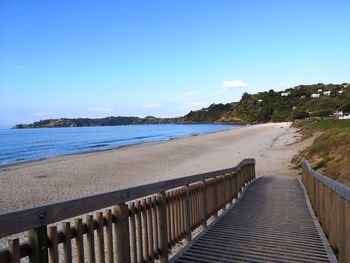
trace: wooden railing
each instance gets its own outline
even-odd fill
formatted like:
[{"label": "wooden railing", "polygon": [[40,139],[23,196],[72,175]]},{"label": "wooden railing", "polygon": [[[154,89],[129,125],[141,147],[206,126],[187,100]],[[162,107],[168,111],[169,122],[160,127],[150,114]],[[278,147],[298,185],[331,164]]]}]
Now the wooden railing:
[{"label": "wooden railing", "polygon": [[311,168],[310,164],[304,160],[302,168],[302,181],[308,193],[311,204],[320,223],[328,239],[331,246],[338,258],[340,262],[350,262],[350,188],[318,173]]},{"label": "wooden railing", "polygon": [[255,178],[255,164],[254,159],[245,159],[235,167],[228,169],[123,189],[91,196],[33,208],[0,215],[0,238],[19,233],[26,233],[27,238],[20,238],[9,239],[8,246],[0,251],[0,262],[20,262],[20,258],[29,258],[29,262],[118,262],[153,262],[157,260],[167,263],[170,250],[180,243],[187,243],[191,240],[194,230],[198,231],[205,228],[208,222],[229,206],[242,190],[244,186]]}]

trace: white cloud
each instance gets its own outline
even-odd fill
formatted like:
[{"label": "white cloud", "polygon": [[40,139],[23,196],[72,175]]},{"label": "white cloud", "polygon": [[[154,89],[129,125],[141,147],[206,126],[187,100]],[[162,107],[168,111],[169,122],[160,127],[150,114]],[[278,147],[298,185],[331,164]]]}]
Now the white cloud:
[{"label": "white cloud", "polygon": [[195,95],[195,93],[191,91],[189,91],[185,93],[185,96],[189,96],[187,97]]},{"label": "white cloud", "polygon": [[208,106],[208,103],[206,102],[187,102],[186,101],[185,106],[204,106],[202,107]]},{"label": "white cloud", "polygon": [[106,107],[96,108],[90,107],[89,106],[88,111],[95,113],[99,113],[101,114],[106,113],[111,113],[115,110],[112,108]]},{"label": "white cloud", "polygon": [[248,83],[246,83],[240,80],[227,80],[223,81],[224,88],[226,89],[230,89],[243,88],[248,86]]},{"label": "white cloud", "polygon": [[35,115],[38,116],[46,116],[50,114],[46,112],[45,112],[36,112]]},{"label": "white cloud", "polygon": [[143,104],[142,107],[145,108],[151,109],[152,108],[158,108],[162,106],[161,104],[156,104],[158,103],[153,104],[149,103],[150,104]]}]

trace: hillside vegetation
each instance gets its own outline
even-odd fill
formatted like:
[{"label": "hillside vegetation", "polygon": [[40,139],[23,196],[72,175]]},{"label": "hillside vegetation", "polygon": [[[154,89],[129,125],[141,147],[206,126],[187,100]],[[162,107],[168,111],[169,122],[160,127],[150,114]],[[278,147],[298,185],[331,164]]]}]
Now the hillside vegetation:
[{"label": "hillside vegetation", "polygon": [[178,123],[182,121],[182,118],[157,118],[152,116],[148,116],[144,118],[134,117],[123,117],[119,116],[117,117],[111,117],[91,119],[89,118],[82,118],[68,119],[70,118],[51,119],[43,120],[29,124],[18,124],[14,126],[15,129],[30,128],[43,128],[66,127],[75,127],[98,126],[109,126],[124,125],[147,124],[165,124]]},{"label": "hillside vegetation", "polygon": [[329,119],[327,120],[303,121],[297,121],[293,123],[293,126],[300,129],[304,139],[308,138],[316,134],[318,134],[312,145],[306,148],[293,158],[293,163],[298,167],[299,167],[303,158],[307,159],[315,169],[320,171],[324,174],[340,182],[350,186],[350,120],[333,120]]},{"label": "hillside vegetation", "polygon": [[[236,103],[222,104],[213,104],[209,107],[196,111],[192,111],[184,117],[184,122],[232,122],[255,123],[290,121],[297,119],[304,119],[310,117],[314,117],[318,118],[327,117],[338,111],[345,113],[350,113],[350,85],[346,83],[340,84],[320,84],[311,85],[301,85],[278,92],[271,90],[254,94],[244,93],[240,101]],[[312,96],[319,96],[317,99]]]},{"label": "hillside vegetation", "polygon": [[[62,127],[103,126],[142,124],[190,123],[257,123],[291,121],[298,119],[305,119],[311,117],[319,118],[332,116],[336,111],[350,114],[350,84],[345,83],[341,84],[320,84],[311,85],[302,85],[287,89],[283,91],[277,91],[271,90],[254,94],[243,93],[241,101],[224,104],[213,104],[208,107],[196,111],[192,111],[183,117],[173,118],[158,118],[150,116],[145,118],[133,117],[111,117],[95,119],[85,118],[67,119],[69,118],[53,119],[43,120],[29,124],[18,124],[13,128],[39,128]],[[313,98],[317,95],[319,97]]]}]

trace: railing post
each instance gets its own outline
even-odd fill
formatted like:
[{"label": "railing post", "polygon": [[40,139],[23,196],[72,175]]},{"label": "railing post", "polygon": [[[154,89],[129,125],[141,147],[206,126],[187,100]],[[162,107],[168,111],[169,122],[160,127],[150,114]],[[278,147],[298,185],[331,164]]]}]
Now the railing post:
[{"label": "railing post", "polygon": [[236,183],[237,189],[237,195],[238,197],[241,191],[241,186],[242,188],[241,184],[241,180],[242,168],[240,167],[237,171],[237,179]]},{"label": "railing post", "polygon": [[20,262],[20,254],[19,239],[8,240],[9,254],[9,262],[12,263],[16,263]]},{"label": "railing post", "polygon": [[232,200],[233,199],[237,198],[237,172],[232,172],[232,179],[233,183],[232,181],[233,187],[232,185],[233,189],[233,196]]},{"label": "railing post", "polygon": [[223,198],[222,198],[223,200],[223,211],[227,210],[226,209],[226,194],[227,196],[226,189],[226,177],[224,173],[223,178],[223,185],[222,190],[223,194],[222,192]]},{"label": "railing post", "polygon": [[160,263],[167,263],[168,261],[168,254],[167,225],[166,204],[166,195],[164,191],[157,194],[158,212],[159,232],[159,243],[160,253],[159,257]]},{"label": "railing post", "polygon": [[202,224],[201,224],[203,228],[206,228],[207,226],[207,213],[208,215],[207,206],[208,203],[207,198],[207,184],[205,180],[201,181],[203,182],[202,197],[203,203],[203,220]]},{"label": "railing post", "polygon": [[218,208],[219,207],[218,200],[218,188],[217,190],[218,181],[216,177],[213,178],[214,186],[214,209],[215,213],[213,215],[214,218],[217,218],[218,216],[218,211],[219,213]]},{"label": "railing post", "polygon": [[128,207],[125,203],[121,203],[115,206],[114,207],[114,214],[116,218],[115,230],[116,234],[116,250],[117,262],[126,263],[130,262],[130,249],[129,226]]},{"label": "railing post", "polygon": [[345,228],[345,201],[341,196],[337,194],[336,197],[336,221],[337,219],[336,226],[336,233],[337,231],[336,237],[336,241],[339,253],[339,262],[341,263],[345,263],[345,250],[344,252],[345,246],[345,232],[344,234]]},{"label": "railing post", "polygon": [[29,260],[30,263],[48,263],[48,243],[47,230],[47,226],[43,226],[36,228],[29,231],[28,240],[29,245],[30,249]]},{"label": "railing post", "polygon": [[242,175],[243,179],[242,178],[243,184],[242,182],[243,189],[246,183],[247,169],[247,164],[244,164],[242,171]]},{"label": "railing post", "polygon": [[230,189],[229,198],[229,203],[232,204],[233,202],[234,191],[233,184],[233,177],[232,173],[229,173],[229,191]]},{"label": "railing post", "polygon": [[344,239],[345,239],[344,249],[345,253],[344,255],[345,261],[349,262],[350,260],[350,202],[346,202],[345,205],[345,230],[344,228],[345,235]]},{"label": "railing post", "polygon": [[189,243],[190,242],[192,238],[191,233],[191,217],[190,198],[190,191],[189,186],[188,184],[184,186],[185,196],[185,209],[184,213],[185,223],[185,238],[187,243]]},{"label": "railing post", "polygon": [[255,179],[256,177],[256,164],[255,160],[252,164],[252,179]]}]

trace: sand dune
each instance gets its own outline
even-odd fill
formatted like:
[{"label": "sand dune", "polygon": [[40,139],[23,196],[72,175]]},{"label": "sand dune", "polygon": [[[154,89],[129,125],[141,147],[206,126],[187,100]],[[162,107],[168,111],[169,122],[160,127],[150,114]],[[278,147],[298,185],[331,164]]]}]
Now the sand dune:
[{"label": "sand dune", "polygon": [[92,193],[108,191],[120,187],[146,183],[221,169],[234,166],[244,158],[256,158],[257,164],[257,176],[267,174],[296,175],[297,171],[290,169],[290,160],[297,151],[305,146],[309,142],[295,143],[299,136],[289,123],[272,123],[267,124],[248,126],[243,128],[162,142],[142,144],[114,150],[66,156],[47,159],[0,169],[0,211],[8,211],[40,204],[87,195]]}]

